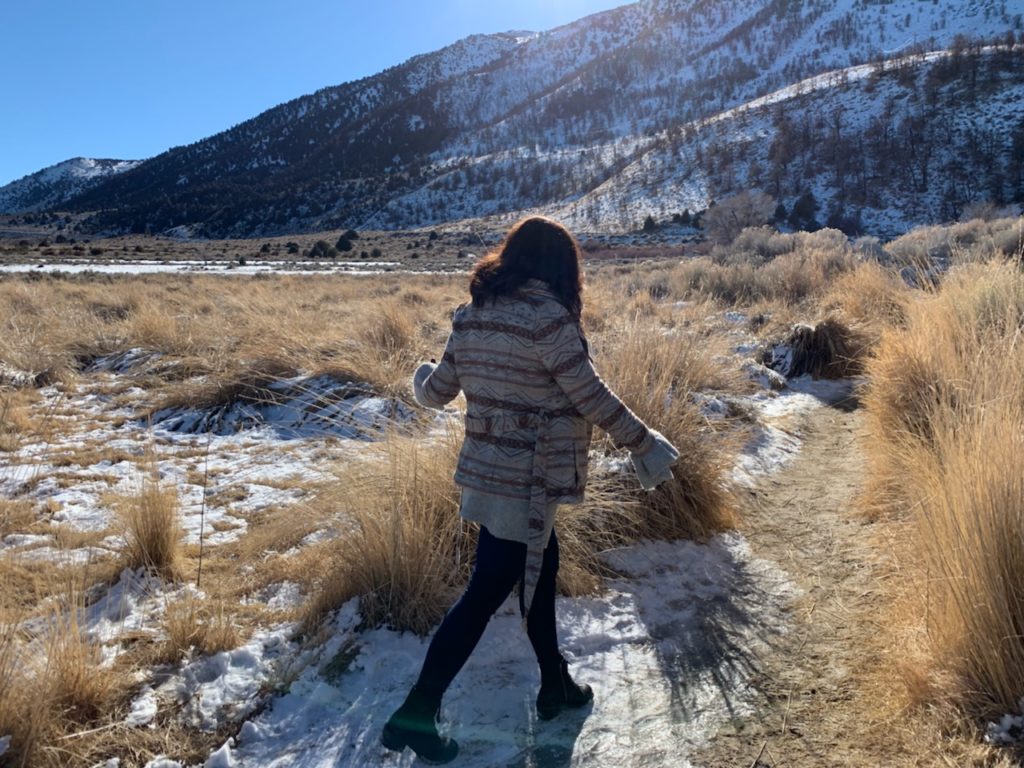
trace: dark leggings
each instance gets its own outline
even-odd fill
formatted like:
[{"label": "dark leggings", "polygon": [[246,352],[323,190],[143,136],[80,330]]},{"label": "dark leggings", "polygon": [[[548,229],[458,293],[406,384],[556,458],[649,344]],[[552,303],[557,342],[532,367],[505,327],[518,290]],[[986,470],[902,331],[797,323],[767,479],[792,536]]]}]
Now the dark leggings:
[{"label": "dark leggings", "polygon": [[[417,684],[418,689],[439,700],[475,648],[490,619],[522,578],[527,545],[495,537],[486,528],[481,527],[473,572],[469,584],[460,599],[448,612],[431,641]],[[527,623],[527,632],[542,671],[556,668],[560,660],[555,620],[555,589],[560,549],[553,529],[544,554],[542,568]]]}]

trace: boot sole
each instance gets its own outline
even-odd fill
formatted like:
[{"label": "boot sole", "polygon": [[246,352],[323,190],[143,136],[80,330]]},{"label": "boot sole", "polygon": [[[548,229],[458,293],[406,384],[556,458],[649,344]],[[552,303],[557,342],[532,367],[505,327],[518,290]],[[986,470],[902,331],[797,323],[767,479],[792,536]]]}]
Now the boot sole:
[{"label": "boot sole", "polygon": [[564,711],[571,709],[579,709],[593,702],[592,694],[586,701],[575,705],[564,703],[548,706],[542,706],[538,705],[536,708],[537,715],[540,720],[547,721],[553,719]]},{"label": "boot sole", "polygon": [[416,754],[419,760],[428,765],[441,765],[446,764],[454,760],[457,755],[457,748],[450,757],[444,758],[434,758],[426,756],[415,750],[403,734],[392,729],[386,724],[382,732],[381,739],[381,743],[386,749],[397,752],[402,752],[407,746]]}]

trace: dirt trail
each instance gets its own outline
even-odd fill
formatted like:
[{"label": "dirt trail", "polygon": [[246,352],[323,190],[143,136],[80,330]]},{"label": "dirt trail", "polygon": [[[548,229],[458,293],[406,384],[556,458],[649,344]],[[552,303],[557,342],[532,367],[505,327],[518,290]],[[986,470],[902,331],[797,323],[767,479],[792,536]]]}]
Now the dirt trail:
[{"label": "dirt trail", "polygon": [[786,468],[763,479],[750,491],[742,530],[756,556],[777,563],[803,593],[791,607],[791,623],[786,633],[772,641],[772,650],[761,662],[755,686],[762,698],[756,717],[745,718],[720,732],[705,751],[694,757],[694,765],[716,766],[821,768],[828,766],[900,765],[901,760],[869,734],[853,700],[860,684],[875,669],[872,638],[876,628],[880,554],[871,525],[857,518],[854,503],[864,479],[864,459],[857,440],[864,416],[850,400],[814,408],[801,416],[802,450]]}]

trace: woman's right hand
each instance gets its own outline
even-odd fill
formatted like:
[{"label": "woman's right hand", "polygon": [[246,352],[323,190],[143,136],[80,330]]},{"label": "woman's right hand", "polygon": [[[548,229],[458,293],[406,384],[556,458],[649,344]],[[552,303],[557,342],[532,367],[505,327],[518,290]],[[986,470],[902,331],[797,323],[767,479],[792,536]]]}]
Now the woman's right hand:
[{"label": "woman's right hand", "polygon": [[631,453],[631,459],[639,481],[645,490],[652,490],[662,483],[673,479],[671,467],[679,457],[679,451],[666,437],[656,430],[650,429],[649,433],[651,438],[650,447],[641,453],[635,452]]}]

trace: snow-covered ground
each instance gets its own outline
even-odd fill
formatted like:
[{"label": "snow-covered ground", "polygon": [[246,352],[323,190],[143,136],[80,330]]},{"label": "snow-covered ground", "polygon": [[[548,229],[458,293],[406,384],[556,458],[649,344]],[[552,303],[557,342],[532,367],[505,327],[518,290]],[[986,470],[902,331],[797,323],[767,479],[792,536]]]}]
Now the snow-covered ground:
[{"label": "snow-covered ground", "polygon": [[[787,629],[787,605],[796,593],[786,573],[754,555],[742,535],[730,532],[707,542],[644,542],[604,555],[619,574],[599,597],[558,599],[559,636],[575,675],[595,688],[593,707],[546,722],[537,721],[533,706],[539,676],[513,604],[509,603],[490,624],[482,642],[446,697],[442,716],[462,748],[461,766],[690,766],[690,756],[723,727],[752,713],[760,703],[755,683],[760,658]],[[408,419],[411,415],[364,394],[343,398],[330,383],[312,379],[283,381],[275,405],[219,414],[220,430],[208,431],[210,414],[179,412],[148,425],[137,417],[146,392],[116,385],[136,367],[154,363],[152,355],[137,350],[98,361],[74,388],[41,390],[55,427],[52,439],[22,445],[0,469],[0,494],[37,501],[53,522],[80,530],[108,531],[114,519],[106,499],[137,487],[142,471],[135,461],[147,455],[160,478],[178,488],[187,540],[215,546],[233,540],[246,530],[246,517],[267,506],[302,503],[302,491],[287,482],[296,475],[307,476],[332,462],[357,460],[381,425],[381,417]],[[299,645],[290,619],[263,627],[235,650],[192,658],[158,683],[140,683],[125,724],[144,728],[169,707],[189,726],[211,731],[232,724],[238,734],[210,756],[205,766],[402,766],[416,764],[412,754],[394,755],[378,745],[381,726],[415,679],[428,641],[408,633],[361,629],[355,600],[336,612],[321,646]],[[710,419],[739,408],[753,425],[750,440],[737,458],[731,480],[748,486],[792,460],[801,449],[801,426],[809,410],[848,397],[852,383],[796,379],[783,390],[720,398],[710,394],[700,405]],[[188,585],[169,585],[144,573],[125,570],[116,583],[93,594],[78,624],[99,644],[108,663],[119,654],[123,635],[158,635],[167,607],[203,594]],[[63,550],[46,532],[8,535],[0,543],[0,558],[44,558],[76,563],[117,552],[124,544],[116,534],[77,550]],[[282,582],[266,586],[251,598],[273,610],[290,611],[305,598],[297,584]],[[320,403],[345,410],[347,421],[329,435],[323,428]],[[740,316],[723,318],[733,329],[741,356],[754,350]],[[111,456],[89,464],[88,446],[102,446]],[[148,768],[175,768],[171,757],[151,761]],[[242,502],[218,501],[221,492],[234,490]],[[80,465],[61,458],[68,455],[86,457]],[[320,531],[310,541],[338,533]]]},{"label": "snow-covered ground", "polygon": [[[104,531],[116,521],[107,498],[136,493],[148,474],[176,489],[187,543],[217,544],[232,541],[246,530],[246,518],[267,508],[300,502],[304,495],[303,484],[327,478],[331,462],[353,460],[368,439],[391,425],[412,419],[412,413],[402,403],[361,392],[326,377],[284,380],[278,384],[279,401],[272,404],[237,403],[212,409],[165,409],[144,420],[140,415],[146,392],[132,387],[115,397],[102,392],[121,375],[108,370],[153,359],[136,350],[134,355],[113,356],[106,367],[98,364],[88,378],[66,391],[53,386],[40,390],[53,434],[44,439],[25,442],[0,465],[0,495],[27,499],[47,508],[50,522],[81,531]],[[39,557],[50,553],[38,551],[55,543],[56,536],[13,536],[0,540],[0,556]],[[60,559],[72,562],[98,553],[90,550],[59,552]],[[102,543],[110,554],[122,546],[118,536]]]}]

